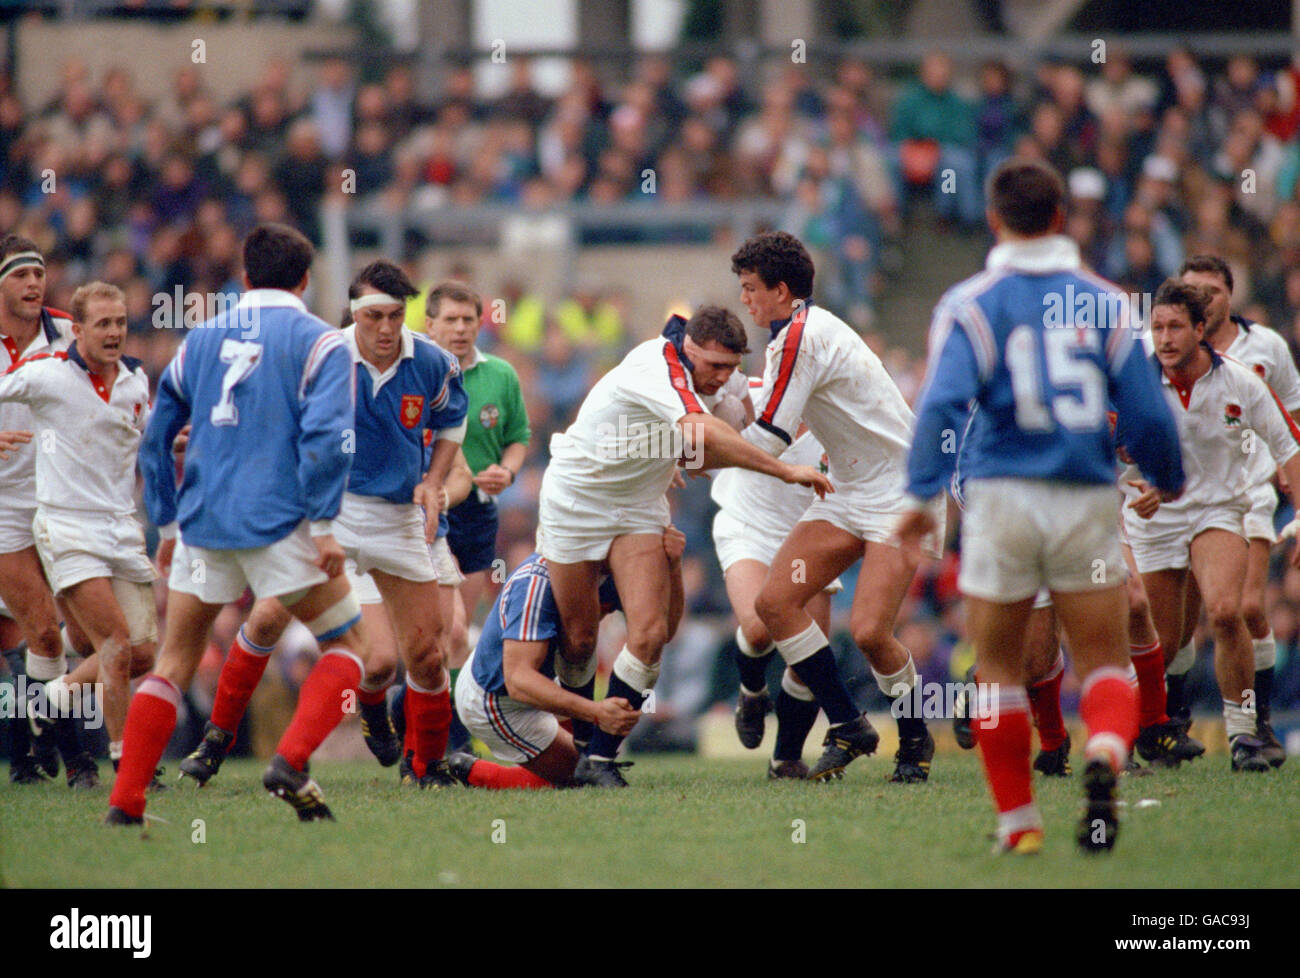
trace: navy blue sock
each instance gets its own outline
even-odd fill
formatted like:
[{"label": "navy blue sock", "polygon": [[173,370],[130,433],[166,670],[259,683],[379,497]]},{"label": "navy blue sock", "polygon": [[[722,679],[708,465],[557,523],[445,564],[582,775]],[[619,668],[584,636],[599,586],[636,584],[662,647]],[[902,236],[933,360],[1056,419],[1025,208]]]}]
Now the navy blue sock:
[{"label": "navy blue sock", "polygon": [[[927,732],[927,728],[924,719],[919,717],[908,717],[902,716],[897,720],[900,737],[913,738],[924,738]],[[912,700],[912,693],[910,692],[899,699]]]},{"label": "navy blue sock", "polygon": [[[572,719],[572,735],[575,742],[581,745],[590,743],[596,727],[591,721]],[[594,700],[595,676],[593,672],[592,677],[580,687],[573,687],[561,682],[561,686],[564,690],[589,700]]]},{"label": "navy blue sock", "polygon": [[1187,673],[1178,675],[1166,674],[1167,699],[1167,714],[1172,718],[1187,718],[1190,714],[1190,710],[1186,700],[1186,693]]},{"label": "navy blue sock", "polygon": [[829,721],[832,726],[855,721],[860,715],[841,677],[830,646],[826,644],[814,654],[791,667],[798,678],[814,695],[817,705],[826,712]]},{"label": "navy blue sock", "polygon": [[819,710],[818,703],[796,699],[783,689],[778,694],[775,705],[775,714],[777,721],[777,728],[774,758],[777,762],[800,760],[806,739],[817,717]]},{"label": "navy blue sock", "polygon": [[1270,722],[1270,708],[1271,698],[1274,681],[1274,667],[1269,667],[1265,669],[1254,671],[1254,688],[1257,716],[1266,722]]},{"label": "navy blue sock", "polygon": [[755,693],[760,692],[766,689],[766,671],[772,652],[756,657],[748,656],[738,648],[735,654],[741,685],[747,691]]},{"label": "navy blue sock", "polygon": [[[404,704],[406,686],[404,682],[395,683],[398,687],[389,704],[389,712],[395,733],[399,741],[404,740],[406,723],[405,719]],[[455,716],[455,710],[452,715]]]},{"label": "navy blue sock", "polygon": [[[617,752],[624,738],[610,734],[596,727],[592,735],[586,753],[591,756],[613,759],[617,756]],[[634,689],[616,674],[612,674],[605,698],[620,697],[626,699],[633,709],[640,709],[644,701],[643,692]]]}]

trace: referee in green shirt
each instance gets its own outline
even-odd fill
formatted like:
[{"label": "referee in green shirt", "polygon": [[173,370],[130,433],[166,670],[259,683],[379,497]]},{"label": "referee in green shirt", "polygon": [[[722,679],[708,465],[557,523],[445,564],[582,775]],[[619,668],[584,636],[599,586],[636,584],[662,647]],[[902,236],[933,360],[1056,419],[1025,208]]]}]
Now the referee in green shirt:
[{"label": "referee in green shirt", "polygon": [[[463,283],[450,281],[435,285],[428,296],[429,334],[438,344],[458,358],[469,403],[463,453],[473,473],[477,491],[448,512],[448,544],[466,578],[461,590],[468,622],[472,621],[496,553],[498,514],[495,496],[512,484],[524,462],[530,435],[529,423],[516,370],[503,359],[483,353],[474,345],[481,325],[483,306],[481,295]],[[450,649],[450,665],[458,669],[468,654],[467,640],[464,648]]]}]

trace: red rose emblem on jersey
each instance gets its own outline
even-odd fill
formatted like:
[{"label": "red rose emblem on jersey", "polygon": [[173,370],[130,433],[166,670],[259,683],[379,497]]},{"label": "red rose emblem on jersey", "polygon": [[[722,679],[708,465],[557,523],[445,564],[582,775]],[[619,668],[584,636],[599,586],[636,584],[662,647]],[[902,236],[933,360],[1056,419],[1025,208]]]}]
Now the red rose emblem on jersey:
[{"label": "red rose emblem on jersey", "polygon": [[1266,370],[1264,364],[1253,364],[1253,371],[1260,377],[1266,379]]},{"label": "red rose emblem on jersey", "polygon": [[1227,425],[1239,425],[1241,418],[1241,408],[1234,403],[1230,403],[1225,407],[1224,414],[1224,423]]},{"label": "red rose emblem on jersey", "polygon": [[403,395],[400,410],[400,421],[405,428],[412,429],[417,426],[422,415],[425,397],[417,395]]}]

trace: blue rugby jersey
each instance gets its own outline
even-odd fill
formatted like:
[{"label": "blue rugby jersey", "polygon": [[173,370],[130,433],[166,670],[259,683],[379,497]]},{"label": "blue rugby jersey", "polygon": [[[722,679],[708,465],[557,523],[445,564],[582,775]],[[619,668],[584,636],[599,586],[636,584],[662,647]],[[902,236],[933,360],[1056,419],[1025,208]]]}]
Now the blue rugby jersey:
[{"label": "blue rugby jersey", "polygon": [[[541,668],[543,675],[554,678],[554,658],[559,649],[560,617],[553,595],[546,560],[534,552],[508,578],[490,611],[474,650],[472,669],[473,679],[485,692],[508,696],[503,669],[503,651],[505,640],[548,641],[547,653]],[[612,578],[605,578],[600,587],[600,602],[620,608]]]},{"label": "blue rugby jersey", "polygon": [[341,331],[356,366],[355,454],[347,488],[353,494],[381,498],[394,503],[411,503],[414,490],[431,463],[433,442],[441,431],[460,428],[464,423],[468,404],[457,359],[427,338],[403,329],[401,338],[402,350],[397,362],[381,374],[363,360],[356,345],[354,324]]},{"label": "blue rugby jersey", "polygon": [[[353,458],[345,446],[354,422],[353,367],[340,331],[309,313],[299,297],[278,289],[255,289],[243,295],[236,306],[192,329],[159,381],[155,405],[141,444],[140,459],[149,519],[164,529],[177,520],[186,543],[210,549],[246,549],[265,546],[284,538],[303,520],[331,520],[337,515]],[[182,482],[177,490],[171,445],[187,421],[192,423]]]},{"label": "blue rugby jersey", "polygon": [[1130,302],[1109,283],[1082,269],[1075,243],[1060,235],[1003,244],[990,251],[986,271],[959,284],[943,296],[935,311],[926,381],[918,401],[918,420],[908,462],[908,492],[927,501],[947,488],[957,460],[956,434],[964,429],[972,403],[978,405],[982,419],[963,434],[961,463],[963,479],[1014,477],[1082,484],[1112,484],[1116,477],[1114,442],[1106,416],[1112,404],[1124,421],[1127,447],[1147,479],[1159,488],[1176,491],[1184,481],[1176,424],[1137,339],[1137,321]]}]

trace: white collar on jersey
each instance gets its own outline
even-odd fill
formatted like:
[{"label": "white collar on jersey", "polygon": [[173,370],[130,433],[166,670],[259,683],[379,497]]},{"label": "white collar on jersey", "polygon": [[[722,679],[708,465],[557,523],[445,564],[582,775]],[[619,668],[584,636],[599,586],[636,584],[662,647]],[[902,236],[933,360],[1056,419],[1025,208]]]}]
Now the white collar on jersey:
[{"label": "white collar on jersey", "polygon": [[990,270],[1006,270],[1040,274],[1081,268],[1081,259],[1077,244],[1069,237],[1062,235],[1050,235],[1038,238],[1007,241],[997,245],[989,252],[985,267]]},{"label": "white collar on jersey", "polygon": [[281,289],[265,288],[254,288],[244,293],[238,301],[237,308],[291,307],[303,313],[308,313],[307,308],[301,298],[290,292]]},{"label": "white collar on jersey", "polygon": [[462,372],[466,372],[485,360],[485,356],[479,348],[473,345],[469,363],[463,368]]}]

